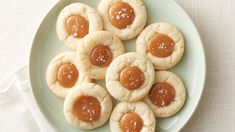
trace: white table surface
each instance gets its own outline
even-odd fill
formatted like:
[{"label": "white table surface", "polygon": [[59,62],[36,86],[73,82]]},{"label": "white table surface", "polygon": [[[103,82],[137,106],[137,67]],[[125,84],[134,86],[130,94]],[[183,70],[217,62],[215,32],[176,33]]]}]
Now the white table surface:
[{"label": "white table surface", "polygon": [[[189,132],[207,132],[211,131],[215,132],[228,131],[235,131],[235,0],[178,0],[179,4],[189,13],[199,30],[204,44],[207,60],[207,77],[205,89],[200,103],[194,115],[182,131]],[[58,0],[1,0],[0,3],[0,78],[2,78],[8,73],[17,69],[26,64],[31,42],[35,32],[43,17],[48,11]]]}]

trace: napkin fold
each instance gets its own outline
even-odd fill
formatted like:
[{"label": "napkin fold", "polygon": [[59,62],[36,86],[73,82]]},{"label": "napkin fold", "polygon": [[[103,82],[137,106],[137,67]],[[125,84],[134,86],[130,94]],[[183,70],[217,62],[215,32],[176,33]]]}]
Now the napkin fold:
[{"label": "napkin fold", "polygon": [[9,74],[4,78],[0,81],[0,122],[1,126],[0,131],[5,132],[12,132],[19,131],[19,130],[23,132],[55,132],[55,131],[44,118],[35,102],[34,101],[33,96],[31,95],[29,82],[28,81],[27,67],[25,66],[23,67],[17,71]]}]

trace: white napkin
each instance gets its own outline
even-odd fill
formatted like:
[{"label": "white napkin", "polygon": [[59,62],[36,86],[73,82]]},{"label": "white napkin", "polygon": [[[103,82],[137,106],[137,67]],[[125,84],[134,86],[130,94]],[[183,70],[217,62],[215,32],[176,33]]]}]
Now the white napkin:
[{"label": "white napkin", "polygon": [[1,123],[0,131],[3,132],[14,132],[18,131],[23,132],[55,132],[54,128],[52,128],[44,118],[40,112],[37,106],[34,101],[33,97],[30,92],[30,88],[29,83],[27,77],[27,73],[26,66],[24,66],[24,67],[17,71],[8,75],[2,80],[0,82],[0,125]]}]

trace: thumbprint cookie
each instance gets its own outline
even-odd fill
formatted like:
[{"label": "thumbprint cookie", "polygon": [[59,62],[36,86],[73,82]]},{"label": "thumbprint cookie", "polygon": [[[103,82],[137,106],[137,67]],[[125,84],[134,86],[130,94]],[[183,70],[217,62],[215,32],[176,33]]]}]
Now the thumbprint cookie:
[{"label": "thumbprint cookie", "polygon": [[106,90],[102,87],[96,84],[92,83],[84,83],[78,85],[66,96],[64,104],[64,114],[67,121],[73,126],[77,128],[84,129],[93,129],[98,127],[104,124],[108,120],[112,110],[112,101],[110,96]]},{"label": "thumbprint cookie", "polygon": [[181,59],[183,55],[184,51],[184,40],[182,35],[178,29],[174,26],[170,24],[164,23],[155,23],[146,27],[141,33],[138,37],[136,43],[136,50],[137,52],[145,55],[154,65],[155,69],[167,69],[171,68],[177,64]]},{"label": "thumbprint cookie", "polygon": [[51,60],[48,66],[46,74],[46,80],[49,87],[54,94],[62,98],[64,98],[67,96],[68,92],[72,90],[76,84],[84,82],[91,82],[91,79],[84,74],[80,71],[78,63],[76,59],[76,53],[74,52],[63,52],[65,53],[61,53]]},{"label": "thumbprint cookie", "polygon": [[80,67],[83,72],[88,76],[93,79],[104,79],[105,77],[106,72],[107,68],[114,59],[125,52],[124,47],[120,39],[115,35],[110,32],[106,31],[97,31],[88,34],[79,45],[77,49],[77,57],[81,67]]},{"label": "thumbprint cookie", "polygon": [[110,128],[112,132],[153,132],[155,131],[155,127],[156,121],[155,117],[152,111],[144,102],[140,101],[138,102],[122,102],[117,105],[116,106],[113,111],[110,118]]},{"label": "thumbprint cookie", "polygon": [[175,74],[171,72],[167,71],[157,71],[155,76],[155,80],[153,85],[151,89],[144,99],[144,100],[150,107],[153,111],[156,117],[168,117],[173,115],[179,111],[181,109],[185,102],[186,98],[186,91],[182,80]]},{"label": "thumbprint cookie", "polygon": [[131,101],[131,102],[140,100],[141,99],[148,93],[153,83],[154,79],[154,68],[152,64],[149,60],[146,59],[146,57],[138,53],[134,52],[129,52],[118,57],[111,63],[109,68],[107,69],[106,78],[106,85],[107,89],[112,96],[117,99],[121,101]]},{"label": "thumbprint cookie", "polygon": [[146,10],[144,4],[141,0],[101,0],[101,1],[98,6],[98,11],[101,15],[103,18],[104,29],[108,31],[110,31],[117,35],[121,40],[127,40],[133,38],[139,34],[144,27],[146,23],[147,19],[147,15]]},{"label": "thumbprint cookie", "polygon": [[63,43],[68,47],[75,50],[80,42],[82,38],[88,34],[90,32],[96,31],[98,30],[102,30],[103,28],[102,18],[101,17],[97,11],[91,7],[85,4],[79,3],[74,3],[65,7],[62,10],[59,15],[57,21],[57,25],[56,27],[59,40]]}]

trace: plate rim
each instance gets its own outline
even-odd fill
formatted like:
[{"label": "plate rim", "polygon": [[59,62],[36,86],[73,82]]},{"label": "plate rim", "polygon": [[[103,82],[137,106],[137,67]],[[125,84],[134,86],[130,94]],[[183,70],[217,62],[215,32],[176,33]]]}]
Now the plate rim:
[{"label": "plate rim", "polygon": [[203,52],[202,51],[203,61],[203,72],[202,70],[203,82],[201,84],[200,94],[196,100],[196,104],[193,107],[190,114],[188,115],[189,117],[184,120],[181,126],[180,128],[179,126],[177,131],[179,131],[185,127],[186,125],[191,119],[198,108],[200,101],[201,103],[201,97],[202,99],[203,92],[205,88],[206,79],[207,75],[206,72],[207,74],[207,64],[205,52],[204,44],[203,42],[200,34],[198,28],[189,14],[177,1],[178,0],[173,0],[178,8],[182,10],[184,12],[185,12],[186,17],[188,17],[188,18],[193,25],[198,36],[198,37],[200,44],[201,47]]}]

